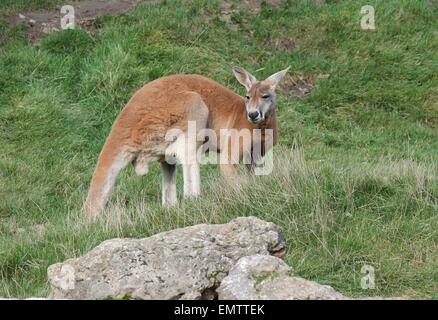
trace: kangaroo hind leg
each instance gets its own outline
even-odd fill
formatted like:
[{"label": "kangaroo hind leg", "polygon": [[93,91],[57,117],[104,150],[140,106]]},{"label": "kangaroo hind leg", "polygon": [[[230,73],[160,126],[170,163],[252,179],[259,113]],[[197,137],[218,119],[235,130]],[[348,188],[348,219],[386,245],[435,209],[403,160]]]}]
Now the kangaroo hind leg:
[{"label": "kangaroo hind leg", "polygon": [[[201,147],[203,140],[198,137],[201,131],[206,129],[209,112],[208,108],[202,99],[198,94],[193,94],[193,103],[188,120],[196,124],[196,130],[191,130],[190,126],[185,134],[185,142],[184,151],[181,155],[181,160],[183,169],[184,189],[184,197],[198,196],[201,192],[200,169],[201,151]],[[193,137],[193,132],[196,135]]]},{"label": "kangaroo hind leg", "polygon": [[161,162],[162,176],[162,206],[172,206],[177,204],[177,198],[176,175],[176,164],[168,164],[166,161]]}]

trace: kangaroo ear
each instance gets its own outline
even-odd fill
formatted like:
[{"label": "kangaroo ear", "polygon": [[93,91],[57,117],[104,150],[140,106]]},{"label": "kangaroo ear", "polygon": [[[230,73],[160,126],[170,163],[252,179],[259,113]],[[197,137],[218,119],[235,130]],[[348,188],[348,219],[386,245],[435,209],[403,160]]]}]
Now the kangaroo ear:
[{"label": "kangaroo ear", "polygon": [[234,67],[233,70],[233,72],[237,80],[249,91],[251,87],[257,80],[256,78],[244,69],[239,67]]},{"label": "kangaroo ear", "polygon": [[275,89],[275,88],[285,75],[289,69],[290,67],[289,65],[289,67],[270,76],[266,79],[263,81],[266,83],[273,89]]}]

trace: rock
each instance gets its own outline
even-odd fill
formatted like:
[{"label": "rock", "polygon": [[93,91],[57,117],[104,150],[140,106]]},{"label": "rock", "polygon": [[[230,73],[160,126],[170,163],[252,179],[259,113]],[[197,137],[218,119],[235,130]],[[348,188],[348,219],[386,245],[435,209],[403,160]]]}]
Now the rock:
[{"label": "rock", "polygon": [[298,277],[289,275],[291,271],[288,265],[283,261],[276,257],[265,255],[254,255],[241,258],[237,263],[230,271],[228,276],[223,279],[217,291],[219,300],[286,300],[336,300],[347,299],[345,296],[335,291],[332,287],[324,285]]},{"label": "rock", "polygon": [[257,254],[282,256],[285,251],[285,242],[280,230],[276,225],[252,217],[236,218],[227,224],[217,225],[208,225],[204,224],[165,232],[144,239],[114,239],[105,241],[83,256],[52,265],[48,269],[48,277],[51,287],[50,299],[98,299],[127,297],[137,299],[191,299],[214,298],[216,288],[240,258]]}]

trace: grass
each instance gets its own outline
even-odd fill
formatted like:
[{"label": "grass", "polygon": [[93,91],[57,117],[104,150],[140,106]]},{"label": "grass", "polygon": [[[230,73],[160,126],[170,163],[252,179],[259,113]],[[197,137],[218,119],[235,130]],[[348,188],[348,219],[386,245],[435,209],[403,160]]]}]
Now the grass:
[{"label": "grass", "polygon": [[0,2],[0,13],[11,14],[20,13],[23,11],[37,10],[52,9],[58,5],[63,4],[63,0],[4,0]]},{"label": "grass", "polygon": [[[123,16],[98,18],[93,26],[99,30],[94,36],[83,30],[69,30],[51,34],[35,48],[28,41],[23,27],[12,27],[0,16],[0,292],[0,296],[26,297],[47,295],[49,291],[46,272],[48,265],[85,253],[105,239],[116,237],[145,237],[162,231],[199,223],[224,223],[237,216],[253,215],[280,224],[289,244],[286,259],[297,275],[332,286],[344,294],[354,296],[409,296],[415,298],[438,298],[438,35],[438,5],[428,1],[375,0],[368,3],[375,7],[377,31],[360,30],[360,1],[329,1],[320,7],[309,1],[288,1],[277,7],[263,4],[259,16],[237,7],[232,16],[232,25],[221,20],[219,3],[208,1],[179,2],[167,1],[158,5],[140,5]],[[131,95],[144,83],[164,75],[176,73],[199,73],[210,77],[243,94],[229,68],[241,64],[261,79],[291,64],[291,75],[315,79],[315,87],[307,99],[298,100],[283,91],[278,98],[280,142],[274,151],[276,164],[272,175],[264,177],[241,176],[239,183],[231,187],[225,186],[215,166],[202,167],[203,197],[183,202],[175,209],[160,208],[159,168],[155,165],[145,178],[136,177],[131,168],[122,173],[107,212],[96,222],[85,221],[80,211],[99,152],[114,120]],[[362,265],[375,267],[376,287],[373,291],[360,288]],[[292,51],[273,47],[272,39],[292,39],[297,47]],[[29,1],[35,10],[55,5],[57,1]],[[24,6],[6,6],[3,1],[0,8],[4,14],[18,13]]]}]

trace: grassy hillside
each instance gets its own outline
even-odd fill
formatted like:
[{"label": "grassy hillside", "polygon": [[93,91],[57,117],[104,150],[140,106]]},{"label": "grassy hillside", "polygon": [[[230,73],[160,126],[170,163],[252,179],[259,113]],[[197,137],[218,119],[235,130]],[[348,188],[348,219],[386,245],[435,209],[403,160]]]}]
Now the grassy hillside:
[{"label": "grassy hillside", "polygon": [[[197,223],[222,223],[238,216],[253,215],[279,224],[285,232],[289,248],[286,259],[298,275],[332,286],[343,293],[351,296],[406,295],[416,298],[438,298],[438,4],[434,1],[373,0],[366,3],[375,6],[377,31],[363,31],[360,27],[362,1],[329,1],[324,5],[316,5],[311,1],[289,1],[275,7],[263,2],[259,14],[235,4],[227,7],[230,14],[224,15],[224,2],[200,1],[167,1],[158,5],[141,4],[124,16],[96,18],[91,32],[78,29],[53,33],[34,47],[26,37],[26,27],[11,27],[5,16],[24,9],[48,8],[58,1],[33,1],[27,6],[0,4],[0,139],[0,296],[40,296],[48,293],[46,266],[85,253],[105,239],[116,237],[145,237],[158,232]],[[97,222],[86,221],[80,211],[99,152],[115,118],[132,94],[146,82],[172,73],[199,73],[210,77],[239,92],[244,93],[230,72],[233,65],[241,65],[261,79],[289,65],[291,77],[287,78],[277,98],[281,140],[274,152],[276,164],[272,175],[264,177],[242,177],[240,183],[230,187],[224,184],[216,166],[202,167],[203,197],[196,200],[184,201],[177,209],[160,208],[160,179],[158,165],[144,178],[136,177],[131,167],[123,173],[116,186],[110,208]],[[361,269],[364,264],[375,267],[376,287],[373,291],[360,289]],[[293,92],[300,81],[314,88],[305,99],[295,99]]]}]

